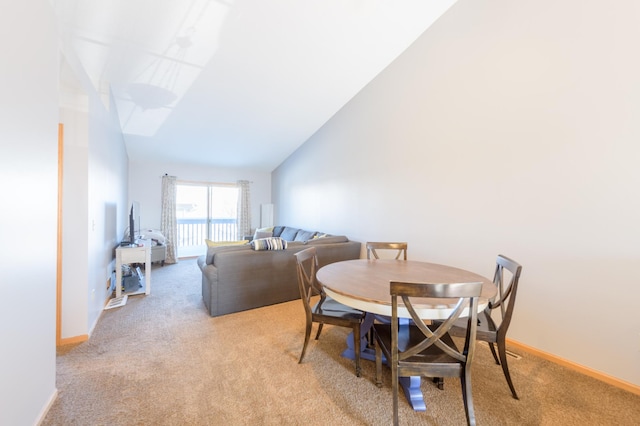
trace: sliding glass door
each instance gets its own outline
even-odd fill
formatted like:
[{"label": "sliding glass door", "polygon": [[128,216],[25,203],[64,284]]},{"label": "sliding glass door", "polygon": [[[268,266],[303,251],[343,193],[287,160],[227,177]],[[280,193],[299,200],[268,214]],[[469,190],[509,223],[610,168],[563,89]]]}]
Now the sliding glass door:
[{"label": "sliding glass door", "polygon": [[176,211],[178,231],[178,257],[198,256],[206,253],[205,239],[216,241],[233,241],[238,240],[237,229],[237,209],[239,188],[235,185],[179,182],[177,186],[176,203]]}]

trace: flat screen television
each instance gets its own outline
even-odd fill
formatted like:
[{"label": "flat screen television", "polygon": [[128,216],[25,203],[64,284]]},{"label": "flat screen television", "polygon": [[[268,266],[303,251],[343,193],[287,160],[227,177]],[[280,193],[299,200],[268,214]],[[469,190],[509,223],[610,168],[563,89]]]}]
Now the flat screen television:
[{"label": "flat screen television", "polygon": [[132,244],[136,244],[136,237],[139,233],[140,226],[139,207],[139,203],[136,201],[134,201],[131,206],[129,216],[129,224],[128,243]]}]

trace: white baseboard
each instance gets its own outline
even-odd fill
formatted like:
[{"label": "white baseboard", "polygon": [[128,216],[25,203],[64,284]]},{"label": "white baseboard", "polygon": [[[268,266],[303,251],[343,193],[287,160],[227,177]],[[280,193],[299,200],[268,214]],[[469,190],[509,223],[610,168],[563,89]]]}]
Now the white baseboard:
[{"label": "white baseboard", "polygon": [[55,388],[53,393],[49,399],[48,403],[45,406],[42,410],[40,414],[36,423],[36,426],[40,426],[41,425],[50,409],[57,398],[58,392],[57,388]]}]

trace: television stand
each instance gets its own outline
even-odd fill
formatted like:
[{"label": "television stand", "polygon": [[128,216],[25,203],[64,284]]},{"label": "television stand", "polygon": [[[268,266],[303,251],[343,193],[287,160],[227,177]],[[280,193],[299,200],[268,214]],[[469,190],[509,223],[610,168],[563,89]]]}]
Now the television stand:
[{"label": "television stand", "polygon": [[151,273],[151,244],[150,240],[140,240],[138,245],[134,245],[127,244],[116,247],[116,284],[115,288],[116,294],[116,298],[121,296],[122,292],[122,264],[144,263],[145,272],[141,289],[125,294],[132,295],[142,294],[149,295],[151,286],[150,271]]}]

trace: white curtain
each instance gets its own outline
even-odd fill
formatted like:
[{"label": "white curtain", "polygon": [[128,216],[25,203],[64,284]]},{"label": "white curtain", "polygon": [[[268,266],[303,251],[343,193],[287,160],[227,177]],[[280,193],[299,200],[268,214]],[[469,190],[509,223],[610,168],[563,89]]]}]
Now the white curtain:
[{"label": "white curtain", "polygon": [[162,176],[162,200],[161,223],[161,230],[167,240],[166,245],[166,257],[165,262],[170,264],[178,262],[177,251],[177,232],[176,209],[176,195],[177,191],[176,184],[176,176]]},{"label": "white curtain", "polygon": [[237,212],[237,225],[238,239],[241,239],[251,234],[251,216],[250,193],[250,182],[245,180],[239,180],[237,183],[239,188],[239,192]]}]

